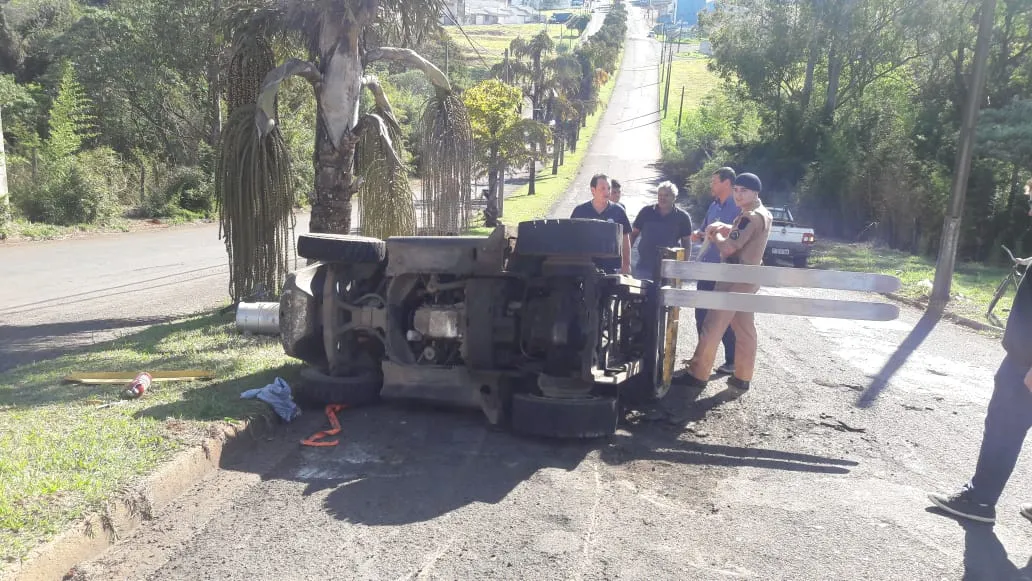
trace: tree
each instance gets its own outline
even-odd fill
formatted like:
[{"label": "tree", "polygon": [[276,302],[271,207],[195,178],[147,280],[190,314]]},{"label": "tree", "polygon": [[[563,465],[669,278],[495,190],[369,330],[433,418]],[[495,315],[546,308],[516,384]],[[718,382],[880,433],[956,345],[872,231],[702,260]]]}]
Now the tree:
[{"label": "tree", "polygon": [[44,146],[44,152],[49,159],[56,162],[67,159],[81,150],[84,141],[95,137],[94,120],[90,110],[90,103],[82,86],[77,82],[74,70],[69,64],[65,64],[58,92],[51,109],[48,126],[49,130]]},{"label": "tree", "polygon": [[[522,37],[518,37],[510,43],[510,50],[515,58],[529,60],[527,71],[529,75],[524,77],[526,94],[530,97],[533,105],[532,119],[543,122],[545,118],[544,102],[547,80],[548,69],[545,65],[548,55],[554,51],[555,44],[545,29],[526,42]],[[536,173],[535,155],[530,160],[528,195],[535,195]],[[531,144],[532,149],[537,146]]]},{"label": "tree", "polygon": [[[384,151],[398,152],[388,129],[394,117],[379,101],[372,111],[363,113],[360,107],[362,89],[375,89],[378,80],[365,74],[366,67],[374,62],[386,60],[421,70],[435,87],[436,95],[427,103],[427,110],[445,114],[446,120],[462,124],[464,109],[446,76],[434,65],[410,49],[385,46],[393,43],[412,44],[439,27],[438,18],[443,6],[443,0],[326,0],[319,2],[304,0],[256,0],[252,5],[236,12],[229,22],[237,40],[262,35],[297,39],[305,46],[310,60],[290,59],[267,74],[257,101],[255,120],[261,136],[268,135],[274,126],[275,97],[279,84],[292,75],[300,76],[311,84],[317,104],[317,123],[314,162],[315,176],[310,227],[312,232],[346,233],[350,230],[352,197],[358,190],[354,150],[365,132],[371,132],[384,142]],[[470,160],[447,159],[426,168],[427,172],[450,172]],[[462,139],[464,132],[447,123],[432,125],[440,132],[430,138],[451,134],[451,139]]]},{"label": "tree", "polygon": [[464,101],[469,112],[474,138],[477,167],[488,175],[488,200],[485,212],[485,224],[492,227],[497,225],[498,211],[497,199],[498,193],[498,175],[508,167],[521,167],[546,151],[550,134],[546,125],[534,120],[521,118],[520,111],[523,96],[520,89],[490,78],[470,88],[464,95]]}]

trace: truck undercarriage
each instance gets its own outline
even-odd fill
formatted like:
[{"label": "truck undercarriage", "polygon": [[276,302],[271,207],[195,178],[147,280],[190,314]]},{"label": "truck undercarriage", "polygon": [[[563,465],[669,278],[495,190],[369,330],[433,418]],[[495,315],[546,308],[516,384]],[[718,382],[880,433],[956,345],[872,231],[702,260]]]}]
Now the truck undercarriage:
[{"label": "truck undercarriage", "polygon": [[552,437],[596,437],[614,432],[622,403],[639,403],[661,397],[665,391],[660,380],[667,335],[665,310],[658,306],[655,284],[622,275],[607,275],[596,268],[593,259],[620,257],[620,225],[590,220],[541,220],[521,223],[514,245],[501,226],[488,237],[392,237],[386,241],[352,236],[304,235],[299,239],[298,254],[314,262],[288,276],[280,304],[280,332],[286,353],[310,364],[295,397],[312,405],[335,403],[358,405],[381,398],[425,400],[482,409],[491,423],[511,426],[517,432]]}]

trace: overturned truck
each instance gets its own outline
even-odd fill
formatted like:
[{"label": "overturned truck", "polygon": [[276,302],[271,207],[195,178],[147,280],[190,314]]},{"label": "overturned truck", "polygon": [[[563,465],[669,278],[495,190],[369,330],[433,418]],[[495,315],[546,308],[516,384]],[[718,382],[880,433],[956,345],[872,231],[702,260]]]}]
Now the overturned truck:
[{"label": "overturned truck", "polygon": [[[732,265],[699,265],[685,262],[684,249],[666,249],[655,282],[597,270],[594,259],[619,258],[622,249],[620,225],[592,220],[539,220],[520,223],[515,240],[501,226],[488,236],[421,236],[380,239],[309,233],[298,238],[298,254],[311,262],[288,276],[280,302],[279,331],[286,353],[308,363],[294,396],[302,403],[360,405],[383,399],[423,400],[482,409],[490,422],[524,434],[565,438],[599,437],[614,433],[622,407],[658,400],[669,390],[675,357],[679,306],[727,307],[730,298],[736,311],[780,312],[767,295],[754,306],[746,295],[679,290],[679,279],[692,278],[692,267],[708,268],[707,280],[759,280],[760,284],[875,290],[899,284],[893,277]],[[807,314],[807,309],[818,308],[817,315],[888,320],[899,313],[892,305],[857,303],[845,309],[811,303],[793,304],[785,314]],[[794,273],[785,285],[783,270]]]}]

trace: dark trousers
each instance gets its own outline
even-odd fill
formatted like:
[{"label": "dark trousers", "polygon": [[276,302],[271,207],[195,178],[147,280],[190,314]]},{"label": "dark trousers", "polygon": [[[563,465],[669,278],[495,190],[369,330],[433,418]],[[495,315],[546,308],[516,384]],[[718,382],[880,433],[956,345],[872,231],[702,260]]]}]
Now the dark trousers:
[{"label": "dark trousers", "polygon": [[995,505],[1015,467],[1027,433],[1032,425],[1032,393],[1024,384],[1024,378],[1029,369],[1028,365],[1021,365],[1010,357],[1006,357],[995,375],[995,387],[987,411],[983,439],[975,473],[968,486],[972,490],[974,499],[980,503]]},{"label": "dark trousers", "polygon": [[[733,364],[735,351],[735,336],[732,328],[728,326],[722,337],[722,343],[724,347],[725,355],[725,363],[729,364]],[[706,309],[701,309],[697,308],[695,311],[695,316],[697,332],[701,336],[703,324],[707,311]],[[697,290],[702,291],[712,291],[715,287],[715,281],[697,281]]]}]

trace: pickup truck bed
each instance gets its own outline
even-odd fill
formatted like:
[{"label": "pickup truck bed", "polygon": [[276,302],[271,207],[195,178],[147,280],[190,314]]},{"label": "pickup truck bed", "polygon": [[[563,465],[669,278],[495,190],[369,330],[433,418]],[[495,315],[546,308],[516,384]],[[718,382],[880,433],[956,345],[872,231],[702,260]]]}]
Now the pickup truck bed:
[{"label": "pickup truck bed", "polygon": [[796,226],[793,215],[787,208],[775,207],[770,207],[774,220],[765,253],[764,260],[766,264],[775,264],[778,259],[789,260],[795,267],[805,268],[815,242],[813,229]]}]

